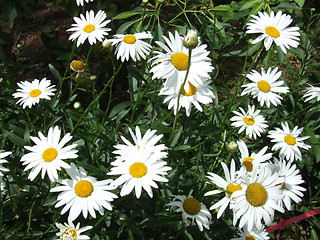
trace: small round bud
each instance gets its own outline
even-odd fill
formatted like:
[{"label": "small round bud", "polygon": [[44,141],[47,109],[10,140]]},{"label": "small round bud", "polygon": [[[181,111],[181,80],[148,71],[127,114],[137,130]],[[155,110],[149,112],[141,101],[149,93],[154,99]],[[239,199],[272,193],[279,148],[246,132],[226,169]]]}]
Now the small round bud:
[{"label": "small round bud", "polygon": [[125,213],[121,213],[119,216],[119,220],[122,221],[126,221],[127,219],[127,215]]},{"label": "small round bud", "polygon": [[198,43],[198,39],[197,32],[194,30],[189,30],[183,41],[183,45],[187,48],[190,49],[195,49],[193,48],[197,47]]},{"label": "small round bud", "polygon": [[97,76],[95,75],[91,75],[89,79],[92,81],[95,81],[97,78]]},{"label": "small round bud", "polygon": [[1,76],[0,80],[0,84],[3,80],[3,79]]},{"label": "small round bud", "polygon": [[232,141],[228,143],[227,146],[228,150],[233,151],[237,150],[238,148],[238,144],[234,141]]},{"label": "small round bud", "polygon": [[17,44],[17,48],[19,49],[22,48],[22,44]]},{"label": "small round bud", "polygon": [[110,49],[112,46],[112,42],[107,39],[105,39],[102,43],[102,47],[108,49]]},{"label": "small round bud", "polygon": [[142,3],[146,4],[150,1],[147,0],[142,0]]},{"label": "small round bud", "polygon": [[249,39],[248,42],[248,43],[253,44],[254,39],[253,41],[253,39]]},{"label": "small round bud", "polygon": [[73,106],[75,108],[73,109],[77,109],[81,108],[81,103],[79,102],[75,102]]}]

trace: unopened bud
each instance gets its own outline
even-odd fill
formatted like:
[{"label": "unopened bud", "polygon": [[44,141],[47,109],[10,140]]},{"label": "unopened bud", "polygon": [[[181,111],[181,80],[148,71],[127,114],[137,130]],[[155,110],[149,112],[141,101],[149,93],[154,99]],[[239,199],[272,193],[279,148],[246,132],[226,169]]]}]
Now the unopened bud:
[{"label": "unopened bud", "polygon": [[76,109],[79,109],[81,107],[81,103],[79,102],[75,102],[73,106],[75,110]]},{"label": "unopened bud", "polygon": [[238,148],[238,144],[234,141],[232,141],[228,143],[227,146],[228,150],[233,151],[237,150]]},{"label": "unopened bud", "polygon": [[183,41],[183,45],[187,48],[190,49],[195,49],[193,48],[197,47],[198,43],[198,39],[197,32],[194,30],[189,30]]},{"label": "unopened bud", "polygon": [[96,80],[97,76],[95,75],[91,75],[89,79],[92,81]]},{"label": "unopened bud", "polygon": [[119,216],[119,220],[122,221],[126,221],[127,219],[127,215],[125,213],[121,213]]},{"label": "unopened bud", "polygon": [[110,40],[106,39],[102,42],[102,44],[103,48],[110,49],[112,46],[112,42]]},{"label": "unopened bud", "polygon": [[146,4],[150,1],[147,0],[143,0],[142,3]]}]

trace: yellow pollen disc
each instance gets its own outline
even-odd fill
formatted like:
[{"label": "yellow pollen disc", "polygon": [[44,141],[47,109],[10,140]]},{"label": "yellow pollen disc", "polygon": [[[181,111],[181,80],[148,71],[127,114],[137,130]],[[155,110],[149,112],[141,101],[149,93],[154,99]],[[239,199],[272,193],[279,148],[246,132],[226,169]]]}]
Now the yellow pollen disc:
[{"label": "yellow pollen disc", "polygon": [[128,44],[134,44],[136,41],[136,37],[133,35],[126,35],[123,37],[123,41]]},{"label": "yellow pollen disc", "polygon": [[184,211],[190,215],[195,215],[200,212],[201,209],[200,202],[194,198],[188,198],[184,201],[183,205],[183,209],[186,210]]},{"label": "yellow pollen disc", "polygon": [[177,70],[182,71],[187,70],[188,68],[188,55],[182,52],[177,52],[173,54],[172,54],[171,58],[171,62]]},{"label": "yellow pollen disc", "polygon": [[74,229],[70,228],[69,228],[64,231],[64,235],[68,235],[67,236],[63,236],[65,237],[70,236],[74,238],[77,238],[77,233]]},{"label": "yellow pollen disc", "polygon": [[82,180],[78,182],[77,182],[74,188],[74,190],[77,196],[84,198],[89,197],[92,193],[94,189],[92,183],[86,180]]},{"label": "yellow pollen disc", "polygon": [[145,164],[140,162],[135,162],[137,163],[132,164],[129,169],[129,173],[134,177],[136,178],[140,178],[146,175],[147,171],[147,166]]},{"label": "yellow pollen disc", "polygon": [[73,60],[70,65],[71,69],[75,71],[82,71],[84,68],[84,63],[82,61],[78,60]]},{"label": "yellow pollen disc", "polygon": [[264,80],[262,80],[258,82],[257,85],[260,91],[265,92],[263,93],[267,93],[269,92],[271,88],[270,84],[266,81]]},{"label": "yellow pollen disc", "polygon": [[280,35],[280,33],[278,29],[272,26],[269,26],[265,28],[266,33],[270,36],[274,38],[278,38]]},{"label": "yellow pollen disc", "polygon": [[295,145],[296,143],[296,138],[294,136],[290,135],[286,135],[284,138],[284,141],[289,145]]},{"label": "yellow pollen disc", "polygon": [[255,240],[256,238],[251,235],[247,235],[245,239],[246,240]]},{"label": "yellow pollen disc", "polygon": [[245,157],[242,163],[246,168],[247,171],[251,172],[253,168],[253,162],[254,158],[250,157],[246,157],[246,159]]},{"label": "yellow pollen disc", "polygon": [[257,207],[264,205],[268,197],[268,194],[266,190],[262,184],[258,183],[251,183],[248,187],[246,191],[246,198],[247,200],[252,206]]},{"label": "yellow pollen disc", "polygon": [[50,162],[54,160],[57,156],[58,155],[58,151],[54,148],[49,148],[45,150],[42,155],[42,159],[46,162]]},{"label": "yellow pollen disc", "polygon": [[230,198],[233,192],[243,189],[242,188],[239,184],[237,185],[235,185],[231,183],[227,186],[226,191],[231,192],[231,194],[229,193],[227,193],[229,197]]},{"label": "yellow pollen disc", "polygon": [[195,86],[188,82],[189,88],[188,92],[187,93],[181,84],[181,86],[180,90],[182,95],[188,96],[192,96],[196,93],[197,89]]},{"label": "yellow pollen disc", "polygon": [[95,30],[95,26],[93,24],[89,24],[87,25],[83,28],[83,30],[84,32],[89,33],[90,33]]},{"label": "yellow pollen disc", "polygon": [[34,90],[30,91],[29,95],[31,96],[29,97],[37,97],[43,92],[41,90],[37,89],[32,89]]},{"label": "yellow pollen disc", "polygon": [[244,117],[243,120],[247,125],[253,125],[255,123],[255,119],[252,117]]}]

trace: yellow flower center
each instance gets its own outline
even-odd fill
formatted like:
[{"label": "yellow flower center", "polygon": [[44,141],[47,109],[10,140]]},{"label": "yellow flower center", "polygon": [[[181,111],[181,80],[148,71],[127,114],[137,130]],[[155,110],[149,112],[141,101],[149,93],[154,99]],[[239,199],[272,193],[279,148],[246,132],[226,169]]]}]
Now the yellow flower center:
[{"label": "yellow flower center", "polygon": [[201,208],[200,202],[197,199],[193,198],[188,198],[184,201],[183,205],[183,209],[186,210],[184,211],[190,215],[195,215],[200,212]]},{"label": "yellow flower center", "polygon": [[86,180],[82,180],[78,182],[77,182],[74,188],[74,190],[77,196],[84,198],[89,197],[92,193],[94,189],[93,184],[90,182]]},{"label": "yellow flower center", "polygon": [[73,60],[70,65],[71,69],[74,71],[82,71],[84,68],[84,63],[82,61],[78,60]]},{"label": "yellow flower center", "polygon": [[135,162],[137,163],[132,164],[129,169],[129,173],[134,177],[136,178],[140,178],[146,175],[147,171],[147,167],[144,163],[140,162]]},{"label": "yellow flower center", "polygon": [[197,89],[195,86],[188,82],[189,88],[187,93],[182,85],[181,86],[180,90],[182,95],[188,96],[192,96],[196,93]]},{"label": "yellow flower center", "polygon": [[172,54],[171,58],[171,62],[177,70],[182,71],[187,70],[188,68],[188,55],[182,52],[177,52],[173,54]]},{"label": "yellow flower center", "polygon": [[257,207],[264,205],[268,197],[268,194],[265,188],[262,184],[258,183],[251,183],[248,187],[246,191],[246,198],[247,200],[252,206]]},{"label": "yellow flower center", "polygon": [[32,90],[31,90],[29,94],[31,96],[29,97],[34,97],[34,98],[38,96],[42,93],[42,91],[38,89],[34,89]]},{"label": "yellow flower center", "polygon": [[296,143],[296,138],[294,136],[290,135],[286,135],[284,138],[284,141],[289,145],[295,145]]},{"label": "yellow flower center", "polygon": [[245,157],[242,163],[246,168],[247,171],[251,172],[253,168],[253,162],[254,158],[250,157],[246,157],[246,159]]},{"label": "yellow flower center", "polygon": [[136,37],[133,35],[126,35],[123,37],[123,41],[128,44],[134,44],[136,41]]},{"label": "yellow flower center", "polygon": [[254,117],[244,117],[243,120],[247,125],[252,125],[256,122],[255,121]]},{"label": "yellow flower center", "polygon": [[268,93],[269,92],[271,88],[270,84],[266,81],[264,80],[262,80],[257,83],[259,90],[265,93]]},{"label": "yellow flower center", "polygon": [[269,26],[265,28],[265,32],[270,36],[274,38],[278,38],[280,35],[280,33],[278,29],[272,26]]},{"label": "yellow flower center", "polygon": [[245,239],[246,240],[255,240],[256,238],[251,235],[247,235]]},{"label": "yellow flower center", "polygon": [[83,28],[83,30],[84,32],[89,33],[90,33],[95,30],[95,26],[93,24],[89,24],[87,25]]},{"label": "yellow flower center", "polygon": [[54,160],[57,156],[58,155],[58,151],[54,148],[49,148],[45,150],[42,155],[42,159],[46,162],[50,162]]},{"label": "yellow flower center", "polygon": [[227,191],[232,193],[227,193],[229,197],[230,198],[233,192],[237,191],[242,189],[242,188],[239,184],[235,185],[231,183],[227,186],[226,191]]},{"label": "yellow flower center", "polygon": [[[66,237],[73,237],[75,240],[77,237],[77,233],[74,229],[70,228],[68,228],[64,230],[63,234],[67,236],[62,236],[64,237],[63,239]],[[68,239],[70,238],[65,238]]]}]

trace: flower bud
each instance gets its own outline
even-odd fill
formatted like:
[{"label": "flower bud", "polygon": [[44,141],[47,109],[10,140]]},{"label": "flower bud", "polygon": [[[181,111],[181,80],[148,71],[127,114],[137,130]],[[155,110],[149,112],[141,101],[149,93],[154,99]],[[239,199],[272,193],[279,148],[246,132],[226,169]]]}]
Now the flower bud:
[{"label": "flower bud", "polygon": [[227,146],[228,150],[230,151],[234,151],[238,149],[238,144],[234,141],[232,141],[228,143]]},{"label": "flower bud", "polygon": [[76,109],[79,109],[81,107],[81,103],[79,102],[75,102],[73,106],[75,110]]},{"label": "flower bud", "polygon": [[109,39],[105,39],[102,43],[102,47],[108,49],[108,50],[112,47],[112,43]]},{"label": "flower bud", "polygon": [[187,48],[190,49],[195,49],[193,48],[197,47],[198,43],[198,39],[197,32],[194,30],[189,30],[183,41],[183,45]]}]

